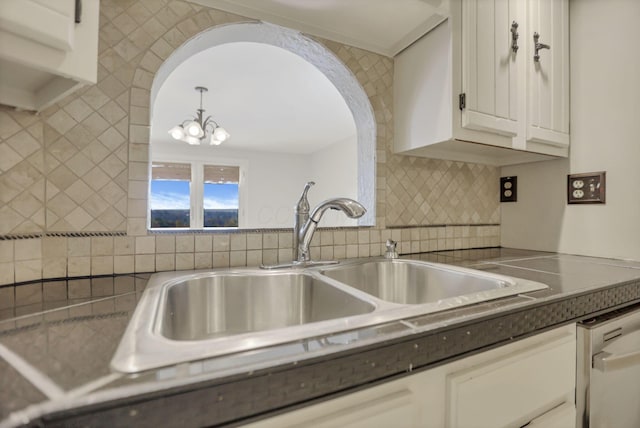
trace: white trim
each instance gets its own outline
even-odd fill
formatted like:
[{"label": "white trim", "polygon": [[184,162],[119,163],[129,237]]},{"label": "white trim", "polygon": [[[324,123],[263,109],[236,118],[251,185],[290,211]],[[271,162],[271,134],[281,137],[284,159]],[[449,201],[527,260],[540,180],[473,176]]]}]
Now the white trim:
[{"label": "white trim", "polygon": [[3,0],[0,17],[0,30],[5,31],[50,47],[63,51],[71,51],[74,47],[74,19],[72,15],[74,7],[73,0],[66,0],[62,4],[62,0],[58,0],[58,6],[66,7],[68,15],[61,10],[56,10],[36,2],[28,0]]},{"label": "white trim", "polygon": [[204,195],[204,182],[203,163],[199,161],[192,161],[191,163],[190,204],[190,228],[203,228],[203,222],[204,213],[203,215]]},{"label": "white trim", "polygon": [[462,113],[462,127],[469,129],[475,130],[492,132],[511,137],[517,135],[518,126],[518,122],[507,118],[502,118],[492,115],[470,110],[464,110]]}]

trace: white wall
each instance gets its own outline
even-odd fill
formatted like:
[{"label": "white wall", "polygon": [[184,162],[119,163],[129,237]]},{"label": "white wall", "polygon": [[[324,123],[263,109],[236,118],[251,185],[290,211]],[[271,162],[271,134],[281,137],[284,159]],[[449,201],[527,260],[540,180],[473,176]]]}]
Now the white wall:
[{"label": "white wall", "polygon": [[[518,175],[518,203],[502,203],[502,246],[526,248],[576,254],[640,260],[640,50],[637,45],[640,40],[640,0],[570,0],[571,96],[571,146],[569,159],[543,162],[502,168],[502,175]],[[567,173],[597,172],[603,170],[607,172],[606,205],[566,205]]]},{"label": "white wall", "polygon": [[293,226],[293,207],[305,183],[308,179],[309,163],[307,157],[303,155],[289,155],[254,152],[243,152],[248,161],[245,189],[248,193],[247,206],[247,224],[240,227],[253,228],[288,228]]},{"label": "white wall", "polygon": [[[339,141],[313,153],[310,157],[312,175],[316,184],[310,192],[309,199],[312,207],[324,200],[336,197],[346,197],[357,200],[358,192],[357,186],[358,180],[357,138],[354,134],[351,138]],[[357,226],[357,219],[350,219],[342,213],[334,210],[330,210],[325,213],[319,226]]]},{"label": "white wall", "polygon": [[[331,145],[324,149],[309,155],[299,155],[228,149],[224,147],[192,146],[183,143],[165,144],[158,142],[152,144],[152,159],[181,161],[198,160],[214,164],[225,164],[240,165],[244,171],[244,180],[240,191],[245,193],[240,205],[246,208],[245,221],[239,225],[243,228],[291,228],[293,224],[293,209],[307,181],[315,181],[316,185],[309,192],[309,200],[312,208],[318,203],[327,198],[341,196],[357,199],[357,169],[352,166],[357,164],[356,142],[355,138],[346,144],[342,141]],[[327,211],[319,227],[356,226],[355,220],[345,221],[346,217],[342,213]]]}]

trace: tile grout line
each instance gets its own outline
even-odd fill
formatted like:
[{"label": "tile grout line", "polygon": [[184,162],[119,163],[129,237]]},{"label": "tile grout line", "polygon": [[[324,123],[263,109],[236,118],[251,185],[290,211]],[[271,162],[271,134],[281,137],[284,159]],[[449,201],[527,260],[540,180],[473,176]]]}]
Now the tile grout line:
[{"label": "tile grout line", "polygon": [[3,320],[0,320],[0,325],[6,323],[13,322],[37,316],[40,316],[77,307],[96,303],[125,296],[131,295],[137,293],[137,291],[131,291],[125,293],[97,298],[95,300],[91,300],[62,307],[36,312],[29,314]]},{"label": "tile grout line", "polygon": [[0,357],[2,358],[34,386],[50,399],[55,399],[62,398],[65,394],[63,390],[48,377],[12,351],[0,343]]},{"label": "tile grout line", "polygon": [[500,266],[511,268],[519,269],[529,271],[547,274],[558,276],[559,276],[563,275],[561,273],[557,273],[536,269],[517,266],[507,264],[505,263],[496,262],[492,263],[486,263],[489,264],[494,264]]},{"label": "tile grout line", "polygon": [[108,384],[122,377],[122,375],[118,373],[111,373],[111,374],[101,377],[91,382],[85,384],[81,386],[69,391],[65,394],[64,398],[74,398],[79,397],[86,394],[94,391],[99,388]]},{"label": "tile grout line", "polygon": [[509,259],[495,260],[491,260],[483,261],[483,263],[503,264],[507,263],[525,261],[531,260],[550,259],[556,258],[556,255],[545,255],[543,256],[523,256],[519,258]]}]

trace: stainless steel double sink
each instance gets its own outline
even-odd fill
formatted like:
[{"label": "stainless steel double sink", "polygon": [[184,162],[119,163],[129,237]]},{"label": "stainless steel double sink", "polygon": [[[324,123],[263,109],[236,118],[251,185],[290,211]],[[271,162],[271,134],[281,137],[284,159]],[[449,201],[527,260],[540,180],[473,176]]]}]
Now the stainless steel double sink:
[{"label": "stainless steel double sink", "polygon": [[547,288],[545,284],[460,267],[412,260],[370,259],[344,262],[334,266],[272,271],[249,269],[160,273],[152,276],[128,326],[111,363],[113,370],[132,373],[174,364],[257,349],[307,338],[335,333],[496,299]]}]

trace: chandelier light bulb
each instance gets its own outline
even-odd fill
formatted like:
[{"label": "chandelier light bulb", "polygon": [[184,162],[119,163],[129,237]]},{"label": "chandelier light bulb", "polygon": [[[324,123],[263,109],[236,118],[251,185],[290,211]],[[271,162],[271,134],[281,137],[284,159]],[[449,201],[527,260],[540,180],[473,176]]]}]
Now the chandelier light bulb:
[{"label": "chandelier light bulb", "polygon": [[184,141],[191,145],[200,145],[200,140],[199,138],[187,135],[187,136],[184,137],[183,140]]},{"label": "chandelier light bulb", "polygon": [[185,126],[186,133],[190,136],[194,137],[198,137],[198,138],[203,136],[203,131],[200,125],[195,121],[189,121]]},{"label": "chandelier light bulb", "polygon": [[177,140],[181,140],[185,135],[184,129],[180,125],[176,125],[178,126],[175,126],[169,130],[169,133],[172,137],[173,138]]},{"label": "chandelier light bulb", "polygon": [[217,127],[214,131],[212,137],[212,138],[221,142],[223,142],[227,140],[230,136],[230,135],[225,129],[221,127]]}]

